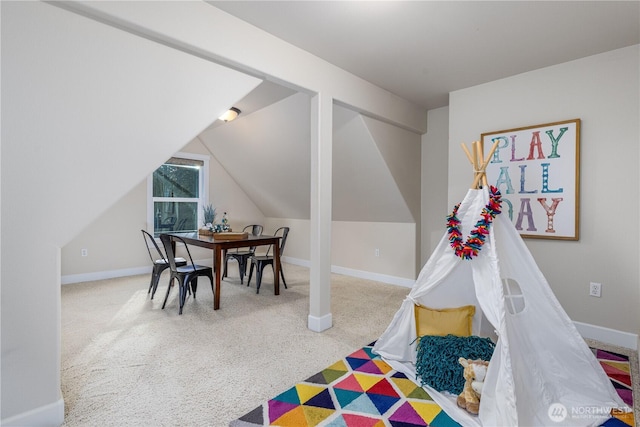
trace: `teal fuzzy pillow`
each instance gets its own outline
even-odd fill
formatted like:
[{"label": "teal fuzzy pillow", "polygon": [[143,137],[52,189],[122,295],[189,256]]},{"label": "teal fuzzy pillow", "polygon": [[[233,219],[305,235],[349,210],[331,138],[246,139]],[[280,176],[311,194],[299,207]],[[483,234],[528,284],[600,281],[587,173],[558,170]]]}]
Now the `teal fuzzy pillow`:
[{"label": "teal fuzzy pillow", "polygon": [[421,385],[426,384],[438,391],[447,391],[457,395],[462,392],[465,381],[463,374],[463,368],[457,360],[461,357],[474,360],[478,359],[490,361],[496,345],[488,338],[483,338],[475,336],[463,337],[451,335],[441,336],[427,336],[420,337],[417,350],[416,369],[416,377],[421,381]]}]

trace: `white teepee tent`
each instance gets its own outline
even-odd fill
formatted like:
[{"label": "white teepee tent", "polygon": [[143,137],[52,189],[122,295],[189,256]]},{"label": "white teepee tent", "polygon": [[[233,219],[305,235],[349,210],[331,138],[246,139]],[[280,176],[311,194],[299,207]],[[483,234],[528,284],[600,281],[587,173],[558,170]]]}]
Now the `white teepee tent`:
[{"label": "white teepee tent", "polygon": [[[454,395],[439,392],[424,384],[426,391],[452,418],[464,426],[578,426],[596,425],[609,417],[609,409],[625,407],[600,365],[559,303],[520,236],[506,215],[497,215],[490,226],[490,233],[478,255],[471,259],[463,259],[454,253],[446,233],[425,265],[412,289],[387,329],[377,341],[373,350],[393,367],[411,378],[416,379],[416,327],[414,303],[436,309],[473,305],[477,308],[473,320],[473,335],[492,336],[497,342],[486,376],[478,417],[457,407]],[[490,198],[484,175],[483,161],[476,162],[474,184],[461,203],[457,213],[463,237],[474,227]],[[483,189],[475,188],[484,181]]]}]

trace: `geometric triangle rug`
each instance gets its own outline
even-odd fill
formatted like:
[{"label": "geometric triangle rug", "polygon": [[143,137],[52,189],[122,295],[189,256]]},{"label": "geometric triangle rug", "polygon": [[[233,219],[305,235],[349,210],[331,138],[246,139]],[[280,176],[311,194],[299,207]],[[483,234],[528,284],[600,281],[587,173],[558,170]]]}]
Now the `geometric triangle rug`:
[{"label": "geometric triangle rug", "polygon": [[[612,417],[601,426],[610,427],[619,427],[636,426],[636,420],[640,421],[640,399],[638,396],[638,387],[640,387],[640,378],[638,362],[636,353],[630,350],[605,344],[590,340],[586,340],[594,354],[627,408],[627,410],[623,411],[611,410]],[[634,401],[634,390],[636,394]]]},{"label": "geometric triangle rug", "polygon": [[[431,398],[423,388],[402,373],[394,370],[377,355],[372,353],[373,343],[352,353],[316,374],[286,390],[229,424],[230,427],[278,426],[287,427],[452,427],[460,425],[449,417]],[[630,408],[634,407],[632,372],[628,356],[597,349],[592,349],[625,403]],[[602,425],[608,427],[624,427],[635,426],[634,414],[612,411],[612,417]]]}]

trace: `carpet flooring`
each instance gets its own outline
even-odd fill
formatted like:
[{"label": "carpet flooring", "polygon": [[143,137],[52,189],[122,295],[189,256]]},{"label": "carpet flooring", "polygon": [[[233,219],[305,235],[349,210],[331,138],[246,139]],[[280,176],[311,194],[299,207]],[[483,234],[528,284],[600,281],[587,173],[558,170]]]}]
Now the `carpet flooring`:
[{"label": "carpet flooring", "polygon": [[[264,426],[297,427],[452,427],[459,425],[444,412],[418,384],[401,373],[394,370],[372,351],[373,343],[350,354],[316,374],[286,390],[231,423],[229,427],[249,427]],[[612,351],[591,347],[594,353],[627,407],[622,410],[612,410],[612,417],[602,425],[606,427],[624,427],[635,426],[633,411],[627,412],[628,408],[635,407],[632,384],[632,366],[629,356]]]},{"label": "carpet flooring", "polygon": [[331,274],[331,308],[333,327],[319,334],[307,328],[309,309],[309,269],[291,264],[283,265],[288,288],[281,287],[280,296],[274,295],[271,269],[266,268],[260,292],[256,294],[255,281],[248,287],[239,283],[237,264],[229,263],[229,277],[222,281],[221,309],[213,310],[213,297],[207,279],[200,280],[196,298],[188,297],[182,315],[178,315],[177,289],[172,291],[165,309],[161,309],[168,280],[167,272],[163,274],[154,300],[147,294],[150,274],[66,285],[62,286],[62,336],[61,385],[65,406],[65,427],[201,427],[223,427],[282,390],[282,385],[289,385],[306,378],[382,334],[408,292],[407,288],[335,274]]}]

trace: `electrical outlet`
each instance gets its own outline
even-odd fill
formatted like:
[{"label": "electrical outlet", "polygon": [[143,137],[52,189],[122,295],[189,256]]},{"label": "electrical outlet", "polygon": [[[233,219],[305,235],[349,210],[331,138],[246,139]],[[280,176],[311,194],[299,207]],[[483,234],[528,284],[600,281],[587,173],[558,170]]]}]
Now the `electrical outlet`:
[{"label": "electrical outlet", "polygon": [[88,256],[88,250],[86,248],[82,248],[84,249],[81,249],[81,256],[84,257]]},{"label": "electrical outlet", "polygon": [[380,252],[379,248],[375,248],[375,257],[379,257],[380,256]]},{"label": "electrical outlet", "polygon": [[595,297],[601,297],[601,283],[591,282],[590,285],[589,295]]}]

